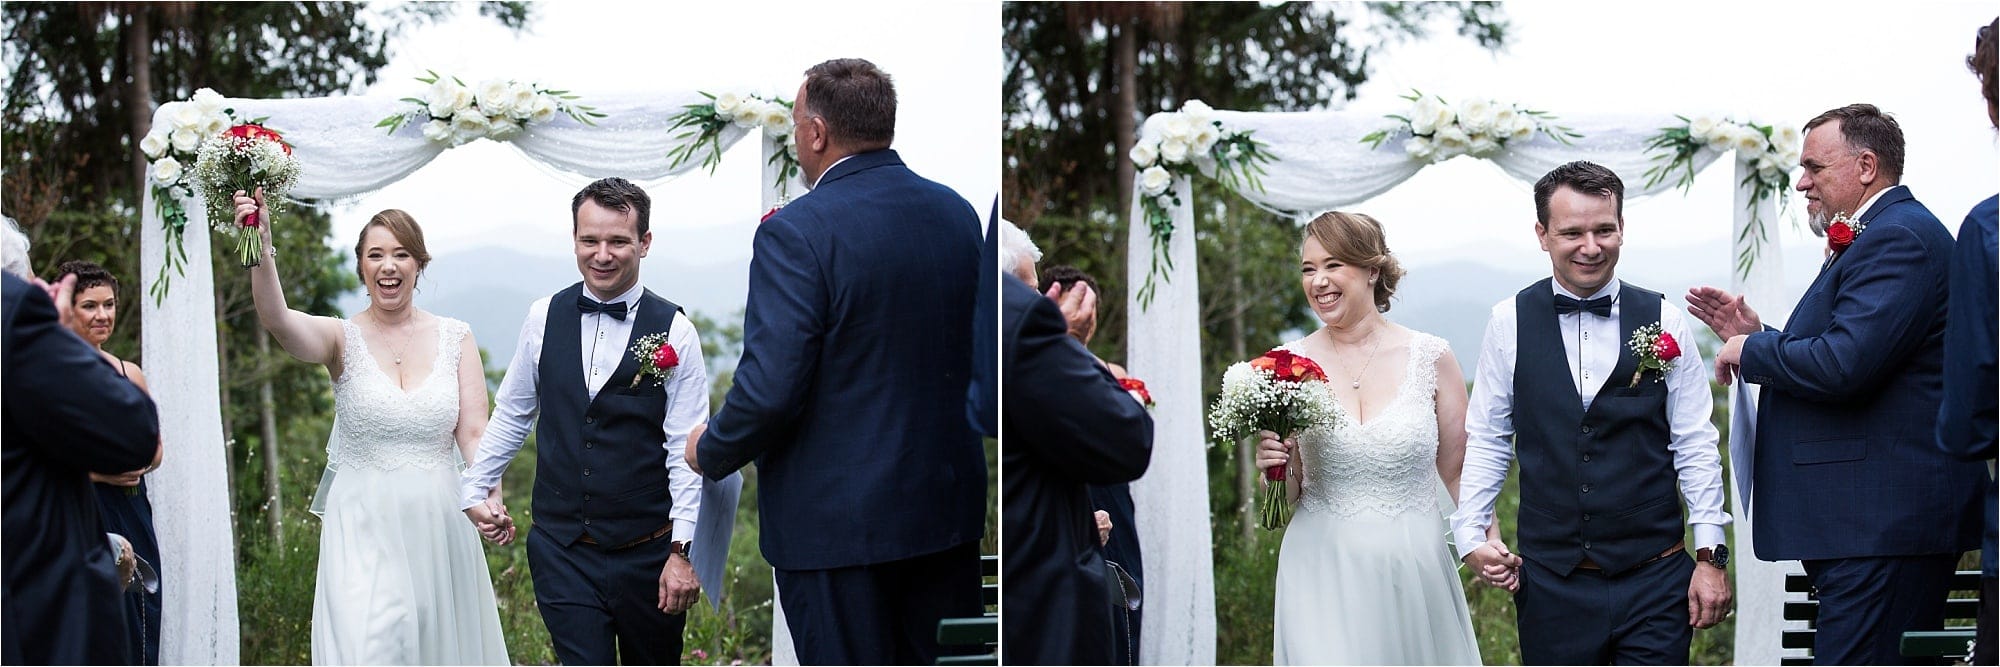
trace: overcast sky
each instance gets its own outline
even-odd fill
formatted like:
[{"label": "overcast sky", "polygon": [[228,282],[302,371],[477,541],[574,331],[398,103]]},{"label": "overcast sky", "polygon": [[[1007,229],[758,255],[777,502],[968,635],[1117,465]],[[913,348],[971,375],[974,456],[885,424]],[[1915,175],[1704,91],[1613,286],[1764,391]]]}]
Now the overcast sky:
[{"label": "overcast sky", "polygon": [[[586,105],[593,93],[692,90],[744,87],[792,98],[807,66],[835,57],[867,57],[896,79],[899,98],[897,149],[916,172],[952,187],[984,212],[998,191],[999,6],[996,2],[872,2],[769,4],[733,2],[537,2],[528,29],[518,35],[466,7],[453,20],[407,32],[369,94],[420,95],[425,86],[413,79],[432,69],[474,82],[491,77],[512,78],[575,91]],[[423,224],[434,255],[494,244],[561,257],[570,253],[568,200],[588,179],[536,165],[510,146],[482,140],[451,150],[402,181],[335,211],[333,241],[337,246],[352,238],[372,213],[385,208],[403,208]],[[653,227],[657,243],[670,240],[677,230],[754,222],[758,217],[762,159],[754,136],[728,150],[714,175],[698,170],[661,182],[642,183],[654,200]],[[739,255],[749,257],[749,235],[744,231]]]}]

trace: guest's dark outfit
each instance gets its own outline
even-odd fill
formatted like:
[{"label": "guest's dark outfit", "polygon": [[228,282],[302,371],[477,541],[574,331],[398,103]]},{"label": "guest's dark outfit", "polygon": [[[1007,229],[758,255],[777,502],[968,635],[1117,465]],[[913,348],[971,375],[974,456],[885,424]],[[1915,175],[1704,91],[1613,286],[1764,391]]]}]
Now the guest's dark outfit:
[{"label": "guest's dark outfit", "polygon": [[1996,457],[1996,420],[2000,418],[2000,373],[1996,373],[1996,346],[2000,346],[2000,336],[1995,333],[2000,314],[1996,314],[1996,302],[2000,302],[2000,261],[1996,261],[1996,219],[2000,214],[2000,195],[1977,204],[1962,222],[1954,247],[1950,266],[1947,320],[1944,335],[1943,399],[1937,428],[1939,445],[1948,453],[1959,458],[1986,461],[1989,467],[1980,502],[1984,516],[1981,599],[1973,664],[1992,665],[1996,663],[1996,512],[1996,495],[1992,464]]}]

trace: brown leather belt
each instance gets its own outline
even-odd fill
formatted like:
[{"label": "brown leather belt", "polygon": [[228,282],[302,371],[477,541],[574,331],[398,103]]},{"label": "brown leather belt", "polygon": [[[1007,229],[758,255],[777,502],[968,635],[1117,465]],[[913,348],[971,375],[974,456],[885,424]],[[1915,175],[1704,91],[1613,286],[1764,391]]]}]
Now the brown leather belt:
[{"label": "brown leather belt", "polygon": [[[667,535],[672,531],[673,523],[669,522],[651,534],[611,548],[611,550],[620,550],[630,548]],[[585,544],[597,545],[600,543],[586,532],[579,540]]]},{"label": "brown leather belt", "polygon": [[[1683,540],[1678,542],[1670,548],[1662,552],[1658,555],[1654,557],[1641,562],[1642,565],[1654,562],[1671,556],[1677,553],[1685,553],[1685,541]],[[1595,570],[1602,570],[1603,568],[1592,561],[1587,556],[1576,566],[1578,569]]]}]

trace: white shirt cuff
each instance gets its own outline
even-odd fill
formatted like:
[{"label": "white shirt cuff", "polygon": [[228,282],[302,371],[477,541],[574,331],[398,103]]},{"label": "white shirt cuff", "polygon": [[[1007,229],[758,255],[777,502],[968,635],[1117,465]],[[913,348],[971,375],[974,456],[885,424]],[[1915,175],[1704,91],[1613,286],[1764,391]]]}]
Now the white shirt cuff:
[{"label": "white shirt cuff", "polygon": [[696,521],[683,519],[673,519],[672,540],[682,542],[690,541],[695,537]]},{"label": "white shirt cuff", "polygon": [[1724,529],[1720,525],[1704,523],[1693,523],[1694,545],[1696,549],[1713,547],[1725,543]]},{"label": "white shirt cuff", "polygon": [[1461,560],[1473,551],[1487,542],[1485,527],[1463,526],[1457,529],[1456,537],[1458,549],[1458,556]]}]

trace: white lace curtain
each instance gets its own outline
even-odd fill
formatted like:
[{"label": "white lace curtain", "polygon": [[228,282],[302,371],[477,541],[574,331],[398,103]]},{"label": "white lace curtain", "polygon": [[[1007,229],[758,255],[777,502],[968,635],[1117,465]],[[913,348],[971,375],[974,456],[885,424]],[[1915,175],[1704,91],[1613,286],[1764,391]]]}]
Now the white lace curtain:
[{"label": "white lace curtain", "polygon": [[[1156,399],[1154,453],[1150,469],[1133,487],[1142,550],[1146,556],[1146,626],[1141,645],[1141,664],[1215,664],[1215,615],[1210,525],[1185,518],[1210,515],[1208,495],[1186,490],[1207,488],[1200,354],[1200,312],[1192,198],[1185,178],[1176,181],[1181,204],[1170,209],[1175,229],[1166,252],[1174,268],[1159,279],[1151,305],[1140,304],[1136,289],[1128,291],[1127,367],[1136,376],[1145,378]],[[1348,112],[1261,113],[1217,110],[1212,115],[1229,131],[1249,130],[1275,160],[1265,166],[1262,191],[1246,189],[1238,193],[1262,207],[1307,220],[1318,213],[1363,202],[1402,183],[1429,163],[1408,157],[1402,146],[1407,130],[1372,149],[1360,138],[1390,124],[1379,115]],[[1672,114],[1609,114],[1578,116],[1562,114],[1559,122],[1584,135],[1567,146],[1541,134],[1510,143],[1490,159],[1507,174],[1531,184],[1557,165],[1584,159],[1609,167],[1624,180],[1628,199],[1672,191],[1673,178],[1647,189],[1642,174],[1653,164],[1644,147],[1658,129],[1681,123]],[[1777,664],[1783,576],[1777,565],[1743,557],[1731,566],[1737,577],[1737,664]],[[1777,234],[1761,246],[1749,276],[1735,274],[1733,290],[1761,303],[1773,303],[1781,285]],[[1130,224],[1127,285],[1138,286],[1146,281],[1152,244],[1146,224]],[[1744,252],[1742,232],[1753,216],[1748,187],[1738,185],[1733,212],[1735,252]],[[1748,516],[1735,517],[1738,554],[1750,552]],[[1705,148],[1692,160],[1695,171],[1702,171],[1725,153]],[[1773,200],[1766,199],[1753,214],[1771,225],[1776,219]],[[1162,116],[1153,116],[1141,128],[1146,140],[1160,136]],[[1135,185],[1131,221],[1143,220],[1142,193]],[[1738,162],[1732,178],[1740,184],[1756,167]],[[1718,265],[1733,265],[1734,255],[1715,258]],[[1397,221],[1388,221],[1393,239]]]},{"label": "white lace curtain", "polygon": [[[146,323],[142,346],[160,415],[167,456],[149,480],[158,536],[166,561],[161,573],[166,590],[161,658],[163,664],[238,664],[240,638],[226,466],[226,435],[220,417],[219,379],[210,241],[203,202],[189,199],[185,276],[174,276],[164,301],[140,298]],[[373,192],[418,170],[447,148],[424,138],[417,122],[388,135],[376,122],[411,106],[391,96],[226,101],[240,119],[267,117],[266,125],[282,131],[306,170],[291,195],[299,199],[339,199]],[[707,101],[693,90],[660,93],[598,94],[583,92],[581,101],[608,115],[589,127],[564,115],[532,126],[511,142],[528,160],[588,179],[617,176],[637,181],[657,180],[700,168],[699,158],[671,167],[665,155],[679,143],[667,127],[685,105]],[[168,252],[163,224],[149,187],[143,208],[141,278],[150,289]],[[765,164],[760,213],[780,198],[770,157],[784,146],[767,137],[762,140]],[[751,132],[733,124],[722,131],[718,142],[724,151]],[[796,177],[785,190],[794,196],[805,193]],[[156,111],[153,124],[166,126],[166,114]]]}]

